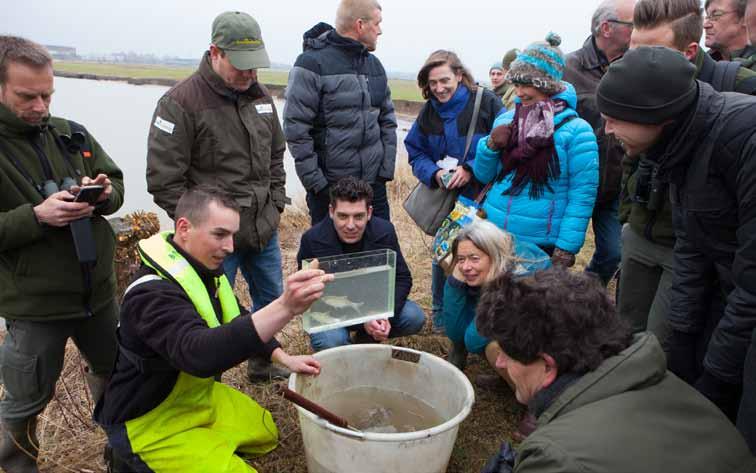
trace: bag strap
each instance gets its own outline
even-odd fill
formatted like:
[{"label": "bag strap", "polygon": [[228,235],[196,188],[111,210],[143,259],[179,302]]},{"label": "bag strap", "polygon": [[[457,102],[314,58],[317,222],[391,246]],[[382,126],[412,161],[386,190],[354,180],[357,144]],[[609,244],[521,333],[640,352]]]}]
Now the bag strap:
[{"label": "bag strap", "polygon": [[471,121],[468,130],[466,138],[465,147],[462,159],[465,160],[468,152],[471,145],[473,136],[475,131],[478,117],[482,100],[483,91],[483,87],[477,86],[476,92],[473,112]]}]

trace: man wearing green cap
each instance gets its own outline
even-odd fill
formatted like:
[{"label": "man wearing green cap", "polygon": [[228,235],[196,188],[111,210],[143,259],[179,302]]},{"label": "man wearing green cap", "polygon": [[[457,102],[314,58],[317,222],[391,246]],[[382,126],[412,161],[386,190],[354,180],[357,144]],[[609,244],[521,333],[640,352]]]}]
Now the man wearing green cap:
[{"label": "man wearing green cap", "polygon": [[[257,82],[257,69],[271,67],[258,23],[248,14],[241,12],[224,12],[213,20],[211,44],[195,73],[169,90],[159,101],[150,128],[148,141],[147,176],[148,189],[157,204],[173,218],[178,198],[188,189],[200,184],[208,184],[220,187],[232,196],[241,208],[241,227],[235,237],[234,252],[227,257],[223,266],[229,281],[233,286],[239,268],[248,284],[254,311],[260,310],[282,293],[282,266],[277,227],[285,205],[285,174],[283,160],[285,141],[274,102],[267,89]],[[247,374],[251,381],[287,376],[288,372],[257,356],[249,359]]]},{"label": "man wearing green cap", "polygon": [[[670,332],[664,344],[670,370],[695,387],[721,409],[750,439],[752,450],[756,445],[753,429],[756,422],[756,339],[752,338],[756,329],[756,176],[756,98],[743,94],[717,92],[708,84],[695,80],[697,68],[677,51],[668,48],[643,46],[630,51],[609,67],[597,90],[597,105],[605,121],[606,132],[618,138],[628,156],[641,156],[652,164],[654,180],[669,186],[676,239],[673,256],[674,275],[668,320]],[[724,295],[726,304],[718,320],[710,320],[710,300],[717,291]],[[707,324],[716,326],[708,338]],[[743,406],[739,405],[742,390]]]}]

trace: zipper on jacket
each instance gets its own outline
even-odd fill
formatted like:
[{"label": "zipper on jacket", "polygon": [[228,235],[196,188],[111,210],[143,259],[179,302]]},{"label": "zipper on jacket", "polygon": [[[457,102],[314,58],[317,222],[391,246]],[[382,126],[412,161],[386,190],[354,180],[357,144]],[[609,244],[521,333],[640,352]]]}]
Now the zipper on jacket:
[{"label": "zipper on jacket", "polygon": [[550,236],[552,229],[554,212],[555,208],[555,202],[553,199],[550,204],[549,212],[548,216],[547,225],[547,236]]},{"label": "zipper on jacket", "polygon": [[657,211],[649,211],[649,216],[648,220],[644,229],[644,237],[648,240],[655,243],[652,232],[657,218]]}]

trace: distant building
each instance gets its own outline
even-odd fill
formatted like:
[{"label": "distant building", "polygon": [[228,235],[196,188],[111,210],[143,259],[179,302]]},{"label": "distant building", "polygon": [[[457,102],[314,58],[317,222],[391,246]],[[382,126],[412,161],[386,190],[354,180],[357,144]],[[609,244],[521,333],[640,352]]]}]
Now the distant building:
[{"label": "distant building", "polygon": [[76,48],[63,46],[49,45],[44,45],[54,59],[67,60],[73,60],[78,59],[76,52]]}]

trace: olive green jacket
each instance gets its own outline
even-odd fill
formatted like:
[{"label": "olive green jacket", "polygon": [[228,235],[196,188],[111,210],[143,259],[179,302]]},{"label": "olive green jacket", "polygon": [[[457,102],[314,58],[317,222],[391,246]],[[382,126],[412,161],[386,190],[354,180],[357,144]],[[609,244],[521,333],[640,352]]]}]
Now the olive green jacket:
[{"label": "olive green jacket", "polygon": [[538,418],[536,430],[526,438],[518,450],[514,473],[614,472],[668,473],[673,472],[698,473],[751,473],[756,471],[756,464],[741,435],[717,407],[666,369],[666,358],[656,338],[647,332],[636,336],[633,344],[618,355],[608,358],[595,370],[584,375],[558,395]]},{"label": "olive green jacket", "polygon": [[[70,166],[55,138],[61,135],[70,136],[71,132],[68,120],[52,117],[43,126],[32,126],[16,117],[9,109],[0,104],[0,316],[5,318],[43,321],[85,317],[83,276],[69,227],[56,228],[38,223],[32,208],[45,200],[35,186],[45,182],[43,169],[35,147],[47,158],[54,178],[58,184],[66,177],[78,177],[72,168],[79,171],[81,175],[93,177],[101,173],[107,174],[112,183],[113,190],[109,200],[97,207],[91,220],[97,251],[97,262],[92,273],[92,292],[89,302],[92,310],[97,311],[110,302],[115,295],[114,257],[115,239],[110,224],[101,216],[112,214],[121,207],[124,195],[123,176],[120,170],[91,135],[87,132],[87,142],[91,155],[86,152],[66,152],[70,157]],[[30,182],[14,163],[13,158],[19,163],[34,183]]]},{"label": "olive green jacket", "polygon": [[169,90],[159,101],[150,125],[148,140],[147,171],[148,191],[153,195],[155,202],[173,218],[177,202],[185,190],[200,184],[218,186],[230,194],[242,208],[240,229],[235,241],[237,248],[259,250],[263,249],[276,230],[285,204],[285,174],[283,161],[285,141],[274,102],[267,90],[260,83],[255,83],[245,92],[235,92],[211,68],[209,54],[205,53],[197,72]]}]

